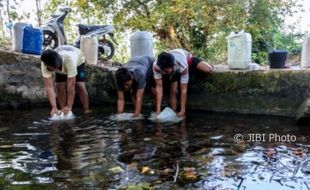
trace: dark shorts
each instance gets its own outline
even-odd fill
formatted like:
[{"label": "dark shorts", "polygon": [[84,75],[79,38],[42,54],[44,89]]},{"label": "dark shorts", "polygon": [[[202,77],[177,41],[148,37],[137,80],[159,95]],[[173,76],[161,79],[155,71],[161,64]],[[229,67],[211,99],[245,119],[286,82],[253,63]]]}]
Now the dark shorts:
[{"label": "dark shorts", "polygon": [[[181,77],[180,73],[175,73],[169,76],[167,75],[162,75],[163,86],[164,85],[169,85],[174,82],[179,82],[180,80],[180,75]],[[146,82],[146,88],[155,88],[156,86],[156,82],[154,78],[154,76],[150,77]]]},{"label": "dark shorts", "polygon": [[197,65],[201,62],[205,60],[202,59],[197,57],[192,57],[189,61],[189,77],[190,83],[194,82],[195,81],[200,82],[198,81],[203,81],[205,79],[206,75],[205,73],[197,69]]},{"label": "dark shorts", "polygon": [[200,62],[204,61],[203,59],[196,57],[191,57],[188,64],[189,66],[189,73],[190,75],[195,73],[196,71],[197,73],[197,66]]},{"label": "dark shorts", "polygon": [[[85,65],[85,63],[81,64],[81,65],[77,67],[77,72],[78,72],[76,76],[76,82],[85,82],[86,78]],[[55,77],[56,83],[65,82],[67,81],[67,75],[56,73]]]}]

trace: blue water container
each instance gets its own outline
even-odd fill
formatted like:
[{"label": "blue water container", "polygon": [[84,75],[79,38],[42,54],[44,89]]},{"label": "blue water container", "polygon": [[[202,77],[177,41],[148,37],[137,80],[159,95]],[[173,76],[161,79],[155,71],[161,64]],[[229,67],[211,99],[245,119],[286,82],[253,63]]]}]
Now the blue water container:
[{"label": "blue water container", "polygon": [[43,34],[41,29],[32,27],[33,26],[28,26],[24,28],[23,32],[23,36],[22,51],[24,53],[39,55],[41,54],[43,39]]}]

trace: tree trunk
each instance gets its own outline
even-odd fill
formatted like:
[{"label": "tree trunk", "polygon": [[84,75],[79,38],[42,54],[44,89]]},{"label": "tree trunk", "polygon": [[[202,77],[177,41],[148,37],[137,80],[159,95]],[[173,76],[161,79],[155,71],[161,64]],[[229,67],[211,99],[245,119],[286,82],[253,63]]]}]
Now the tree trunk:
[{"label": "tree trunk", "polygon": [[41,14],[42,16],[41,8],[41,0],[36,0],[36,4],[37,14],[38,26],[41,26],[42,24],[42,19],[41,16],[42,18]]},{"label": "tree trunk", "polygon": [[174,27],[170,25],[168,27],[168,35],[171,41],[170,45],[169,43],[170,48],[181,48],[181,44],[179,39],[178,38],[177,33],[175,31]]},{"label": "tree trunk", "polygon": [[3,40],[5,40],[5,30],[3,26],[4,26],[4,23],[2,13],[2,9],[0,6],[0,21],[2,36]]},{"label": "tree trunk", "polygon": [[[11,22],[10,9],[10,0],[7,0],[7,10],[8,18],[8,22]],[[10,29],[10,36],[12,40],[12,29]]]},{"label": "tree trunk", "polygon": [[185,38],[181,38],[183,37],[177,33],[174,27],[175,26],[169,25],[168,28],[168,35],[171,42],[171,43],[168,44],[168,47],[171,48],[185,48],[185,49],[190,51],[191,49],[190,45]]},{"label": "tree trunk", "polygon": [[7,8],[8,20],[12,19],[10,17],[10,2],[11,1],[7,0],[7,4],[6,2],[7,7],[5,8]]},{"label": "tree trunk", "polygon": [[161,41],[163,41],[166,47],[170,49],[180,48],[184,48],[190,51],[191,49],[190,44],[185,40],[187,39],[181,39],[181,37],[177,34],[175,29],[174,26],[170,25],[169,26],[165,26],[164,29],[157,29],[156,32],[159,37]]}]

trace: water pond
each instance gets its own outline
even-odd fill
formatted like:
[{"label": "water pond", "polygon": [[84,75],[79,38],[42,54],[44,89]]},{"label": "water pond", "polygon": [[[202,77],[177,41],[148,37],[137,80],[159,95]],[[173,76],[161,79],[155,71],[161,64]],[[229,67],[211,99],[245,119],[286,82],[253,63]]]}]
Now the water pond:
[{"label": "water pond", "polygon": [[219,189],[247,189],[251,190],[272,189],[310,189],[310,128],[296,126],[293,118],[210,113],[190,113],[185,120],[177,124],[156,124],[147,120],[130,122],[116,122],[108,119],[113,110],[96,108],[91,114],[84,115],[79,112],[76,120],[68,122],[48,122],[49,109],[37,109],[26,111],[0,111],[0,189],[9,190],[16,189],[20,190],[53,189],[69,190],[108,189]]}]

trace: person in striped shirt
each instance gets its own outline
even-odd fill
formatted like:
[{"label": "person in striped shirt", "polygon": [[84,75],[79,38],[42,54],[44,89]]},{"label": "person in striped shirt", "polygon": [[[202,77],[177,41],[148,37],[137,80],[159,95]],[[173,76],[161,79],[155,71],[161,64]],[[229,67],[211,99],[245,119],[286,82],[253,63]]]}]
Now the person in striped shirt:
[{"label": "person in striped shirt", "polygon": [[158,115],[161,111],[161,107],[163,94],[163,75],[167,75],[170,88],[170,106],[175,112],[177,108],[177,102],[178,84],[180,83],[181,96],[180,109],[178,113],[179,116],[185,116],[186,111],[187,95],[187,90],[190,74],[194,75],[198,72],[208,73],[212,72],[213,67],[204,60],[194,56],[190,53],[183,49],[174,49],[167,52],[161,52],[158,56],[156,60],[153,65],[153,70],[155,82],[156,102],[156,112]]}]

